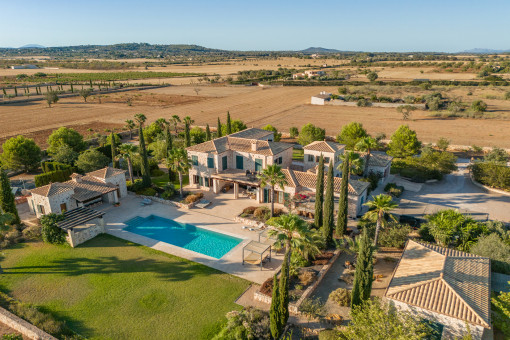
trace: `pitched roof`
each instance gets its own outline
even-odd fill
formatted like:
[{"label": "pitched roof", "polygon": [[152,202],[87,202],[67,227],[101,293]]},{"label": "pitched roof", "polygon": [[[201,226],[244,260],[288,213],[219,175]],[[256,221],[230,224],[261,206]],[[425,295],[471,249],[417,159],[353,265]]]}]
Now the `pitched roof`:
[{"label": "pitched roof", "polygon": [[409,240],[385,294],[387,298],[397,300],[401,302],[455,318],[477,325],[490,328],[490,263],[489,259],[455,250]]},{"label": "pitched roof", "polygon": [[61,194],[68,191],[73,190],[73,188],[61,183],[50,183],[50,184],[43,186],[30,190],[31,193],[34,194],[42,196],[48,197]]},{"label": "pitched roof", "polygon": [[[368,162],[368,166],[386,167],[389,163],[390,164],[393,159],[393,157],[389,155],[384,152],[376,151],[372,151]],[[367,157],[367,153],[362,156]]]},{"label": "pitched roof", "polygon": [[108,166],[108,167],[91,172],[87,173],[86,175],[104,179],[120,174],[124,174],[126,171],[121,169],[113,168]]},{"label": "pitched roof", "polygon": [[[268,156],[272,155],[276,155],[288,149],[293,147],[293,145],[288,143],[274,142],[263,140],[252,139],[233,137],[230,135],[188,147],[187,150],[196,152],[220,154],[228,150],[264,155]],[[254,142],[256,145],[256,150],[251,149]]]},{"label": "pitched roof", "polygon": [[[300,186],[312,189],[313,190],[316,186],[317,176],[315,173],[305,172],[288,169],[282,169],[287,179],[291,177],[293,185],[287,180],[287,185],[296,187]],[[366,188],[370,185],[368,183],[354,180],[351,179],[348,184],[348,192],[357,195],[361,195]],[[340,188],[342,179],[338,177],[334,177],[334,192],[340,192]]]},{"label": "pitched roof", "polygon": [[333,152],[333,153],[344,150],[345,146],[345,145],[334,142],[328,141],[315,141],[303,147],[303,149],[308,150],[324,152]]},{"label": "pitched roof", "polygon": [[253,128],[249,128],[229,135],[227,136],[232,137],[251,139],[261,139],[273,134],[273,131],[263,130],[265,129]]}]

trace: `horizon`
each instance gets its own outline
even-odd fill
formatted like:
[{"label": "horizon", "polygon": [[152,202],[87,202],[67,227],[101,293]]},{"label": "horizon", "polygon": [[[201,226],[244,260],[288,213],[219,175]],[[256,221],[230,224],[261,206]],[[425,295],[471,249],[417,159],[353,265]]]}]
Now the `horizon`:
[{"label": "horizon", "polygon": [[[369,0],[362,4],[342,3],[330,1],[317,5],[303,1],[275,3],[264,0],[253,4],[239,4],[229,0],[213,3],[202,0],[193,3],[167,2],[152,0],[145,2],[143,7],[132,0],[122,1],[116,0],[105,3],[93,0],[86,5],[54,0],[43,6],[34,0],[30,0],[21,6],[15,3],[8,3],[3,5],[4,19],[0,24],[0,30],[7,32],[16,32],[16,35],[3,35],[0,39],[0,46],[16,48],[29,44],[38,44],[49,47],[88,45],[109,45],[137,41],[160,45],[177,44],[195,45],[230,51],[298,51],[314,46],[343,51],[364,52],[427,52],[456,53],[477,48],[493,50],[506,50],[510,47],[502,46],[499,37],[510,33],[510,28],[506,23],[506,14],[510,9],[510,3],[499,0],[493,0],[488,3],[454,0],[445,4],[437,0],[430,1],[426,5],[393,0],[385,3]],[[473,25],[480,20],[478,16],[489,8],[499,8],[491,13],[491,26]],[[19,13],[23,9],[23,20],[19,20]]]}]

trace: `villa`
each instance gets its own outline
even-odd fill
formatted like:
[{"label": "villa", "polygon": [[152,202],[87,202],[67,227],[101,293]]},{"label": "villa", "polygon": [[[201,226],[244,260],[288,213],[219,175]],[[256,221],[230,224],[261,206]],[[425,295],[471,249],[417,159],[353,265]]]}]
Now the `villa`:
[{"label": "villa", "polygon": [[321,154],[323,155],[324,159],[325,170],[326,172],[330,162],[333,162],[334,170],[334,177],[341,177],[341,164],[342,162],[341,157],[344,153],[345,145],[329,141],[315,141],[303,147],[304,151],[304,171],[307,171],[311,169],[315,172],[318,165]]},{"label": "villa", "polygon": [[409,240],[398,264],[385,294],[385,298],[398,309],[408,311],[419,317],[428,319],[444,340],[460,337],[467,332],[467,324],[469,326],[473,339],[480,339],[485,338],[485,334],[491,333],[490,306],[490,278],[491,272],[489,259],[475,255],[434,245]]},{"label": "villa", "polygon": [[[253,198],[260,203],[269,203],[271,199],[270,187],[261,187],[257,175],[270,164],[277,164],[283,168],[287,183],[283,188],[279,187],[275,188],[275,203],[283,204],[294,198],[298,194],[309,197],[314,196],[317,176],[311,169],[317,165],[311,161],[312,156],[315,163],[317,155],[323,154],[331,159],[338,165],[339,157],[343,152],[345,146],[331,142],[315,142],[305,146],[305,165],[311,167],[304,171],[295,170],[292,161],[293,145],[288,143],[274,142],[274,132],[253,128],[186,148],[192,161],[192,167],[189,172],[190,178],[190,185],[217,194],[233,189],[234,196],[237,200],[241,195]],[[355,217],[359,215],[367,196],[368,183],[352,180],[349,184],[349,215]],[[335,177],[335,196],[339,196],[341,178]],[[310,161],[306,161],[310,155]]]},{"label": "villa", "polygon": [[52,213],[59,214],[81,207],[85,207],[104,202],[112,203],[118,203],[120,198],[125,197],[127,194],[125,171],[123,170],[110,167],[105,168],[81,175],[76,173],[71,175],[71,180],[63,183],[51,183],[47,185],[30,190],[31,195],[28,199],[29,211],[39,217]]}]

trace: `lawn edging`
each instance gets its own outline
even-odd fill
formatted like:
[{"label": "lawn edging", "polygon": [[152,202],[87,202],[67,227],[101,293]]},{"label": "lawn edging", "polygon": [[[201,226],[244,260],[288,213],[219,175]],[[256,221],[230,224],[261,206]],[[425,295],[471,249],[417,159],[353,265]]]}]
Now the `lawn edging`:
[{"label": "lawn edging", "polygon": [[5,309],[0,306],[0,322],[20,333],[24,336],[31,339],[38,340],[56,340],[58,339],[45,332],[33,325]]},{"label": "lawn edging", "polygon": [[484,185],[481,183],[475,180],[474,176],[471,170],[469,172],[470,178],[472,182],[475,186],[479,187],[493,193],[502,194],[500,195],[510,196],[510,192],[499,189],[497,189]]},{"label": "lawn edging", "polygon": [[[300,314],[299,308],[305,299],[311,296],[314,291],[321,282],[330,269],[336,261],[341,253],[340,249],[335,249],[334,255],[328,263],[322,267],[318,274],[317,278],[314,283],[307,288],[303,293],[301,297],[294,303],[289,303],[289,312],[298,315]],[[259,301],[269,304],[272,302],[272,297],[266,295],[257,290],[254,294],[254,300]]]}]

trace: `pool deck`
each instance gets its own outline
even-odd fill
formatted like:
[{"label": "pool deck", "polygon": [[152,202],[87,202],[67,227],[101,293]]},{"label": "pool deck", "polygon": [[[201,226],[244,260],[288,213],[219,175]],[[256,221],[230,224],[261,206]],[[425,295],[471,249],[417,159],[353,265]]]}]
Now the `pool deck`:
[{"label": "pool deck", "polygon": [[[121,200],[121,205],[117,207],[109,205],[104,205],[99,209],[106,212],[104,219],[107,233],[120,238],[205,265],[259,284],[263,283],[268,278],[274,275],[275,271],[281,266],[283,256],[272,252],[271,261],[264,264],[262,270],[257,266],[248,264],[242,265],[242,248],[252,240],[258,241],[258,232],[243,229],[241,224],[234,221],[234,216],[242,210],[244,206],[257,205],[251,202],[232,200],[227,196],[223,197],[219,200],[212,200],[213,204],[209,208],[203,209],[195,208],[188,210],[154,202],[147,206],[140,206],[141,199],[133,195],[129,195]],[[123,223],[137,216],[144,217],[154,215],[174,220],[181,223],[188,223],[198,227],[243,239],[241,243],[235,247],[221,258],[217,259],[160,241],[123,230],[127,226]],[[227,215],[224,218],[218,215]]]}]

